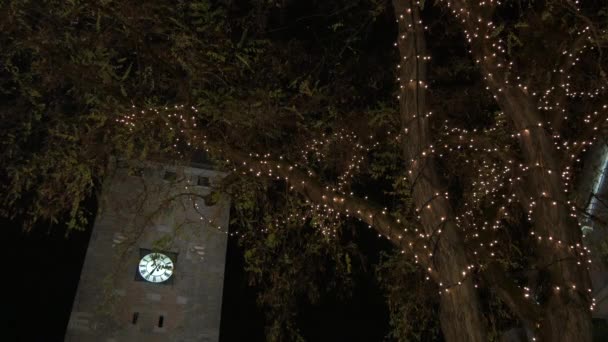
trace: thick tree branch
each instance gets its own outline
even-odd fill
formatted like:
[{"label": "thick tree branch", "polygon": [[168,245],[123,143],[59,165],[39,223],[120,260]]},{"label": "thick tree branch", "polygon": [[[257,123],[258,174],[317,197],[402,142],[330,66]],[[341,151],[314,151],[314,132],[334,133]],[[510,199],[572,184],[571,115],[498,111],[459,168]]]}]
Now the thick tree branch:
[{"label": "thick tree branch", "polygon": [[427,239],[416,236],[414,230],[406,228],[391,217],[381,208],[366,200],[353,196],[345,196],[331,190],[312,177],[283,161],[265,159],[256,159],[252,156],[234,149],[224,148],[220,151],[225,158],[235,163],[235,170],[242,169],[259,176],[284,180],[289,185],[290,189],[302,195],[311,202],[336,211],[344,215],[357,218],[371,226],[380,234],[390,240],[392,244],[399,248],[406,254],[412,253],[417,262],[421,264],[435,281],[440,280],[430,261],[431,247]]},{"label": "thick tree branch", "polygon": [[[542,126],[543,120],[526,88],[518,85],[510,78],[511,63],[501,56],[501,52],[494,48],[492,33],[494,25],[488,13],[490,9],[479,4],[474,4],[459,0],[451,11],[462,25],[470,45],[473,57],[480,68],[486,84],[504,113],[510,119],[520,136],[520,144],[527,166],[541,166],[532,167],[526,178],[526,197],[549,196],[561,203],[566,202],[561,175],[559,156],[550,136]],[[551,340],[562,337],[570,331],[580,330],[580,340],[591,340],[591,329],[588,297],[577,292],[570,292],[569,303],[566,298],[556,293],[549,297],[547,306],[549,309],[542,311],[545,322],[541,330],[546,339]],[[569,245],[580,243],[581,232],[566,211],[549,201],[539,201],[533,213],[534,230],[544,236],[548,236],[562,241]],[[533,255],[535,264],[550,264],[554,261],[559,261],[558,267],[549,268],[550,281],[554,284],[578,284],[579,287],[589,288],[589,279],[585,268],[577,266],[576,260],[569,260],[566,249],[540,244]],[[512,310],[517,314],[525,309],[507,296],[505,302],[513,306]],[[558,306],[562,308],[569,306],[563,313],[550,309]]]},{"label": "thick tree branch", "polygon": [[457,285],[452,292],[441,297],[440,318],[444,335],[447,341],[487,341],[485,322],[480,314],[480,304],[471,276],[471,263],[467,257],[461,234],[453,219],[453,212],[448,200],[444,193],[434,159],[430,156],[424,156],[423,150],[432,142],[425,103],[426,75],[426,54],[424,34],[418,6],[414,0],[393,0],[398,27],[397,45],[400,55],[398,69],[400,117],[402,126],[404,159],[410,162],[408,175],[416,208],[421,208],[419,214],[421,223],[427,233],[435,236],[434,257],[440,277],[447,283]]},{"label": "thick tree branch", "polygon": [[[571,45],[569,52],[565,53],[562,60],[557,65],[556,69],[559,73],[556,81],[557,85],[561,91],[557,97],[553,102],[558,104],[561,106],[565,105],[567,98],[567,94],[564,85],[569,82],[568,77],[569,72],[574,66],[579,54],[586,46],[589,39],[587,35],[581,34]],[[556,132],[561,130],[564,122],[564,113],[558,110],[556,110],[553,117],[551,120],[553,128]]]},{"label": "thick tree branch", "polygon": [[510,277],[506,276],[507,272],[498,262],[492,262],[484,267],[481,274],[483,278],[496,292],[500,298],[525,326],[529,331],[535,331],[535,324],[541,316],[541,309],[531,301],[522,296],[522,289],[516,285]]}]

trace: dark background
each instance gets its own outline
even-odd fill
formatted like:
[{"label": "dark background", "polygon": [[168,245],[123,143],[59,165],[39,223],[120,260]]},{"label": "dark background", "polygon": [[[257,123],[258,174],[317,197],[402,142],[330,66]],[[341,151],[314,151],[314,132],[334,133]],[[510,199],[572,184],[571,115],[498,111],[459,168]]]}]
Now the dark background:
[{"label": "dark background", "polygon": [[[91,232],[90,226],[86,231],[73,231],[68,234],[63,226],[40,226],[27,233],[23,232],[19,224],[5,220],[0,222],[5,230],[3,244],[8,252],[1,259],[10,266],[4,269],[4,284],[9,284],[9,289],[3,288],[3,296],[8,299],[8,307],[3,307],[5,315],[0,341],[63,341],[64,336]],[[370,272],[358,276],[352,298],[346,302],[331,298],[322,298],[319,305],[313,306],[302,302],[297,320],[303,336],[309,341],[381,341],[388,332],[388,315],[386,304]],[[236,239],[229,238],[221,322],[220,341],[264,341],[264,313],[256,304],[256,290],[247,285],[247,277],[243,270],[243,258]],[[372,250],[380,246],[373,233],[363,228],[361,238],[369,240]]]}]

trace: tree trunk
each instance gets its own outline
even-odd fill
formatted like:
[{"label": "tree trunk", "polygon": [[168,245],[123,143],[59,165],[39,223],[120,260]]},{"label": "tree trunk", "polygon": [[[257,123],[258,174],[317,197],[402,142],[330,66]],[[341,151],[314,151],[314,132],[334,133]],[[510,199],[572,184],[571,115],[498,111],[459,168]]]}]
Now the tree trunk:
[{"label": "tree trunk", "polygon": [[440,302],[440,320],[442,333],[446,341],[481,341],[485,342],[489,340],[485,334],[485,323],[480,316],[480,311],[478,305],[477,293],[471,283],[471,279],[467,279],[463,285],[453,289],[448,295],[442,295]]},{"label": "tree trunk", "polygon": [[533,98],[522,89],[510,82],[505,68],[500,66],[510,65],[509,61],[504,59],[491,48],[493,41],[488,38],[492,36],[491,27],[487,23],[491,22],[493,7],[460,0],[451,4],[450,11],[463,26],[471,45],[473,57],[479,64],[485,81],[503,112],[510,119],[520,136],[520,144],[528,169],[524,194],[521,199],[524,206],[534,204],[533,222],[535,235],[539,242],[532,257],[536,258],[536,267],[548,274],[551,287],[537,322],[529,322],[540,331],[540,339],[546,341],[591,341],[590,283],[584,256],[578,255],[577,243],[581,245],[582,234],[576,223],[569,215],[570,211],[561,176],[562,171],[558,153],[549,134],[542,125],[543,120],[533,103]]},{"label": "tree trunk", "polygon": [[486,323],[481,315],[480,304],[477,292],[471,279],[465,276],[470,270],[462,238],[453,220],[452,210],[440,182],[434,161],[425,151],[431,140],[425,109],[425,48],[423,30],[420,20],[419,11],[413,0],[393,0],[395,16],[399,25],[398,44],[400,55],[399,73],[400,89],[400,109],[404,140],[403,151],[406,160],[410,161],[408,176],[413,188],[414,203],[420,212],[420,220],[427,236],[433,236],[436,246],[429,246],[429,253],[433,255],[440,281],[441,296],[440,303],[440,315],[441,327],[446,341],[487,341],[486,330]]},{"label": "tree trunk", "polygon": [[[585,258],[578,254],[581,250],[570,246],[582,245],[581,239],[582,234],[577,224],[569,215],[570,211],[567,205],[567,198],[561,178],[561,170],[557,151],[546,131],[538,125],[540,116],[534,108],[528,95],[511,86],[497,96],[498,103],[508,117],[512,119],[516,128],[522,133],[520,143],[525,159],[531,167],[527,180],[527,202],[532,198],[536,203],[533,215],[535,235],[546,241],[539,240],[536,252],[537,266],[548,273],[552,288],[550,296],[546,304],[540,328],[541,338],[548,341],[592,341],[590,305],[590,282]],[[561,241],[561,244],[549,241]]]},{"label": "tree trunk", "polygon": [[437,249],[436,257],[440,276],[454,286],[449,288],[441,294],[440,303],[440,321],[443,334],[446,341],[487,341],[486,330],[486,322],[482,316],[477,291],[470,277],[464,278],[462,273],[466,268],[467,262],[464,248],[455,224],[448,222],[444,227]]}]

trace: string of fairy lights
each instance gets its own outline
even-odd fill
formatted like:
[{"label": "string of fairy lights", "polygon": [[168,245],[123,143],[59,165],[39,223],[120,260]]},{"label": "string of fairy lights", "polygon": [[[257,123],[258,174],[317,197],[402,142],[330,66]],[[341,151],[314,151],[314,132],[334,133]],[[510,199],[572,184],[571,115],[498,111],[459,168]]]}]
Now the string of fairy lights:
[{"label": "string of fairy lights", "polygon": [[[416,34],[416,30],[427,29],[422,26],[422,22],[412,16],[412,8],[406,8],[405,14],[399,14],[397,22],[404,21],[404,32],[399,35],[399,41],[395,43],[395,47],[399,47],[399,43],[404,41],[411,35],[415,41]],[[435,146],[429,145],[428,147],[419,149],[418,155],[410,159],[410,168],[407,172],[410,178],[416,180],[419,176],[420,170],[424,169],[424,161],[432,156],[436,151]],[[423,81],[417,78],[409,78],[403,75],[403,70],[397,79],[401,92],[397,97],[398,100],[402,100],[402,95],[406,92],[415,89],[416,97],[418,96],[418,89],[427,89],[428,85]],[[396,69],[402,69],[402,63],[415,64],[416,76],[419,63],[424,63],[430,61],[430,56],[422,56],[417,52],[413,55],[404,55]],[[434,196],[426,201],[421,208],[415,208],[418,214],[417,218],[420,220],[425,209],[432,210],[432,202],[440,198],[448,199],[448,193],[435,192]],[[475,268],[475,265],[468,265],[466,269],[461,271],[463,279],[450,284],[445,284],[440,281],[439,285],[441,289],[440,293],[444,292],[448,293],[452,287],[461,285],[465,277],[470,274],[470,270]],[[430,111],[425,113],[412,113],[408,122],[405,122],[404,134],[410,134],[409,128],[411,124],[416,124],[419,119],[427,119],[433,114]],[[426,233],[426,237],[436,236],[438,241],[443,226],[449,218],[441,217],[440,222],[431,232]],[[422,238],[425,234],[420,234]]]},{"label": "string of fairy lights", "polygon": [[[461,4],[449,1],[443,1],[452,12],[463,24],[465,36],[469,44],[487,47],[491,45],[490,52],[482,48],[477,50],[483,53],[470,52],[477,58],[476,63],[482,65],[482,69],[486,72],[484,79],[488,85],[486,89],[492,91],[494,97],[498,98],[497,93],[503,92],[504,88],[510,87],[509,75],[518,75],[513,70],[513,62],[506,63],[506,51],[503,46],[504,42],[498,39],[490,44],[486,42],[492,40],[491,32],[497,28],[490,20],[482,18],[483,11],[472,12]],[[569,119],[566,108],[560,102],[552,102],[550,95],[556,93],[556,87],[552,87],[543,92],[539,99],[537,109],[541,111],[559,111],[565,121]],[[538,196],[531,196],[528,200],[528,220],[533,222],[534,210],[538,199],[545,199],[550,200],[552,206],[563,205],[571,209],[570,217],[577,218],[576,207],[569,202],[561,203],[553,199],[550,193],[544,191]],[[595,98],[606,91],[604,87],[589,91],[572,91],[569,81],[572,76],[568,75],[565,78],[566,82],[559,85],[565,96],[570,98],[579,97]],[[575,146],[579,144],[578,152],[583,152],[597,140],[594,136],[590,140],[577,142],[561,141],[558,133],[551,133],[557,150],[570,150],[570,146]],[[564,193],[570,187],[572,175],[572,165],[565,165],[561,173]],[[520,164],[520,171],[528,171],[532,168],[538,168],[547,173],[547,178],[560,171],[546,168],[539,161],[532,165]],[[587,44],[577,51],[573,52],[566,51],[562,53],[570,58],[570,67],[574,67],[580,59],[577,55],[584,54]],[[569,249],[577,251],[590,264],[589,253],[587,248],[578,244],[574,246],[569,244]],[[542,236],[532,231],[531,235],[536,237],[539,241],[557,242],[558,247],[562,245],[562,240],[556,239],[551,236]],[[517,86],[527,94],[530,86],[521,83],[520,77],[516,76]],[[576,162],[580,162],[579,153],[571,153],[570,155],[566,152],[566,159]],[[578,35],[590,41],[589,27],[585,27]],[[584,121],[587,125],[592,122],[592,116],[599,116],[596,110],[592,115],[585,116]],[[517,136],[529,136],[531,127],[517,133]],[[479,7],[499,5],[491,1],[479,3]],[[530,288],[524,287],[524,297],[530,298]],[[595,305],[595,299],[591,299],[591,311]],[[556,285],[554,289],[559,292],[563,287]],[[576,290],[576,284],[570,284],[569,288]],[[509,200],[513,199],[517,202],[517,196],[509,196]],[[507,72],[496,73],[505,67]],[[564,73],[564,69],[560,69],[553,72]],[[597,131],[599,126],[595,125],[592,130]],[[532,97],[537,96],[538,92],[532,92]],[[551,128],[550,122],[543,126]],[[542,128],[543,124],[539,122],[537,126]],[[492,170],[496,169],[496,165],[492,165]],[[492,67],[486,66],[494,62]],[[601,107],[606,110],[606,104]],[[581,265],[581,259],[576,264]],[[587,292],[593,292],[588,287]],[[523,178],[517,177],[518,182]],[[588,49],[593,51],[593,46]]]},{"label": "string of fairy lights", "polygon": [[[335,213],[334,209],[329,208],[328,209],[326,205],[322,206],[318,205],[313,205],[311,209],[315,212],[321,212],[326,216],[328,212],[331,213]],[[428,233],[427,235],[418,232],[418,228],[414,230],[418,237],[419,237],[423,239],[429,237]],[[258,171],[254,174],[257,176],[260,176],[262,172]],[[177,117],[177,113],[173,113],[170,117]],[[272,176],[272,169],[270,169],[268,175],[268,176]],[[209,224],[213,225],[213,222],[211,220],[207,220]],[[268,161],[264,161],[266,162],[262,162],[262,164],[268,165]],[[182,115],[180,118],[183,124],[184,120]],[[335,191],[335,188],[331,188],[330,190]],[[338,218],[337,214],[335,217],[336,219]],[[253,172],[253,169],[250,169],[251,172]],[[470,269],[474,266],[469,266]],[[119,121],[123,121],[126,119],[123,119]],[[319,157],[323,157],[320,154]],[[132,121],[131,123],[130,127],[131,125],[132,127]],[[462,136],[459,137],[462,139]],[[485,229],[485,227],[481,229]],[[407,231],[407,229],[404,230]],[[416,209],[419,210],[421,209]],[[490,246],[492,245],[491,243]]]},{"label": "string of fairy lights", "polygon": [[[529,165],[525,166],[520,164],[520,169],[523,171],[528,171],[532,167],[536,167],[542,169],[550,175],[558,170],[549,169],[542,167],[544,166],[537,162],[533,166]],[[565,189],[567,189],[570,184],[569,183],[572,173],[570,172],[571,166],[567,165],[562,173],[564,180]],[[536,205],[534,197],[530,197],[530,207],[528,219],[532,221],[533,214],[533,210]],[[587,146],[591,146],[596,139],[595,137],[592,137],[591,141],[584,141],[580,143],[584,147],[578,151],[585,151]],[[468,42],[472,43],[474,39],[478,39],[479,35],[476,33],[471,34],[468,32],[464,32],[466,33]],[[492,46],[497,49],[500,54],[500,52],[505,53],[504,49],[501,49],[500,40],[497,45],[495,42]],[[579,153],[573,153],[570,155],[570,159],[575,159],[576,162],[581,162],[578,158]],[[552,236],[548,236],[548,238],[544,241],[558,241],[558,246],[562,244],[562,241],[558,239],[554,239]],[[550,195],[545,192],[542,192],[540,198],[544,198],[551,199]],[[522,133],[525,135],[529,135],[530,128],[526,128],[523,132],[517,134],[519,137]],[[587,257],[586,253],[587,249],[583,247],[583,251],[580,252],[581,257]],[[530,297],[529,288],[526,287],[524,297],[528,298]],[[491,164],[490,175],[496,168],[497,164]],[[528,86],[521,84],[517,85],[525,90],[528,90]],[[461,8],[460,11],[454,11],[455,14],[460,15],[465,10]],[[506,66],[500,62],[495,65],[499,68],[505,67]],[[505,64],[508,69],[512,68],[513,64],[512,62]],[[486,74],[486,80],[495,76],[490,73]],[[573,212],[572,210],[571,216],[576,217],[576,214],[574,206],[572,206]],[[592,299],[592,302],[589,308],[593,309],[596,300]],[[555,206],[559,203],[557,201],[553,200],[551,205]],[[571,284],[570,288],[574,290],[577,288],[575,284]],[[517,198],[514,193],[513,196],[510,196],[509,201],[511,201],[511,197],[517,201]],[[506,174],[508,172],[508,168],[506,166],[502,174]],[[500,87],[495,90],[500,93],[504,90]],[[556,285],[554,290],[559,291],[561,287]],[[594,93],[590,94],[597,96],[600,92],[599,90]],[[510,80],[505,79],[503,84],[508,84]],[[399,87],[402,89],[408,88],[403,84]],[[492,177],[491,180],[498,181],[498,177]],[[482,165],[482,168],[487,170],[488,169],[487,165]],[[537,236],[538,240],[542,241],[543,237],[541,236]],[[486,196],[488,192],[489,193],[493,193],[496,191],[490,191],[486,190]],[[552,136],[555,138],[559,138],[559,135],[555,134]],[[483,180],[479,182],[483,186],[485,182]],[[571,249],[575,248],[575,246],[571,245],[568,247]],[[496,53],[492,53],[492,57],[496,57]],[[522,177],[516,177],[518,181],[522,179]],[[592,130],[598,130],[597,125]],[[470,216],[474,217],[473,213],[469,212]],[[581,265],[580,259],[576,264]],[[483,38],[490,39],[487,35]],[[464,17],[462,20],[464,23],[466,20]],[[542,127],[541,122],[537,126]],[[567,140],[563,144],[567,146]],[[587,292],[591,292],[591,289],[587,289]],[[577,244],[576,247],[580,248],[581,246]],[[487,56],[484,56],[484,60],[488,58]],[[481,18],[477,22],[482,22]],[[398,97],[399,100],[401,98],[401,94]],[[497,99],[497,94],[493,96]],[[400,36],[403,40],[404,35]],[[490,90],[489,85],[486,89]],[[589,122],[588,117],[585,121]],[[492,26],[490,22],[489,24],[490,28]],[[480,63],[480,60],[477,60],[477,63]],[[485,5],[485,3],[482,3],[481,6]],[[591,262],[591,260],[589,259],[586,261]],[[398,68],[402,68],[400,64]],[[558,151],[561,148],[557,147]],[[545,107],[548,105],[545,103]],[[546,108],[549,109],[554,109],[552,108]],[[410,79],[410,84],[412,81]],[[566,203],[570,204],[569,202]]]},{"label": "string of fairy lights", "polygon": [[[170,129],[180,130],[181,133],[185,133],[186,127],[195,127],[196,116],[188,116],[177,113],[184,109],[184,105],[174,108],[165,108],[167,118],[179,119],[178,123],[184,124],[184,127],[170,127]],[[315,204],[311,203],[311,213],[326,217],[334,215],[330,217],[337,220],[340,219],[340,213],[326,204]],[[263,175],[272,178],[277,175],[273,173],[271,154],[262,155],[256,154],[251,154],[250,157],[258,158],[257,163],[265,168],[267,173]],[[463,279],[453,284],[445,284],[439,281],[439,286],[443,288],[442,293],[449,293],[452,288],[461,284],[465,278],[471,275],[473,270],[481,266],[472,264],[462,271]],[[127,114],[116,120],[125,125],[131,130],[136,126],[138,116],[131,114]],[[410,241],[404,240],[406,246],[413,247],[414,242],[423,241],[430,237],[428,233],[426,234],[422,232],[416,227],[412,231],[415,236],[414,241]],[[447,155],[450,151],[462,149],[468,147],[476,151],[480,151],[471,144],[461,144],[454,147],[448,144],[444,144],[445,151],[440,155]],[[307,153],[313,153],[316,157],[318,161],[322,161],[326,156],[320,150],[314,147],[320,144],[313,144],[308,147],[311,150]],[[362,156],[351,159],[352,162],[347,169],[347,173],[354,175],[351,171],[357,169],[362,160]],[[262,176],[263,171],[258,168],[249,167],[249,169],[245,168],[245,170],[258,177]],[[452,132],[458,134],[458,140],[463,140],[466,133],[464,130],[452,129]],[[142,110],[138,112],[144,117],[147,112],[161,114],[162,112],[154,108],[152,108],[147,111]],[[201,220],[205,220],[210,226],[216,226],[218,230],[222,227],[214,225],[214,221],[201,215]],[[204,137],[200,145],[209,153],[209,143]],[[304,223],[309,216],[303,215],[297,218],[297,222]],[[325,189],[335,194],[340,189],[337,187],[328,187]],[[437,153],[438,150],[431,146],[428,150],[428,154]],[[284,219],[283,221],[275,221],[275,225],[287,223]],[[408,228],[403,228],[404,234],[398,237],[399,241],[403,235],[408,232]],[[495,152],[495,149],[488,148],[487,152]],[[360,149],[369,153],[369,148],[362,148]],[[311,175],[311,171],[307,169],[306,174]],[[556,241],[557,245],[561,245],[562,241]],[[491,248],[497,241],[489,244]],[[552,237],[545,239],[551,242]],[[418,259],[418,255],[414,255],[414,259]],[[432,273],[432,269],[428,268],[429,273]],[[188,145],[195,145],[191,142],[188,142]],[[422,248],[428,249],[428,244]],[[377,140],[374,145],[380,144]],[[417,208],[416,211],[422,210],[421,208]],[[485,230],[485,225],[480,229]],[[184,188],[188,191],[188,185]],[[294,165],[288,168],[293,169]],[[179,141],[178,136],[175,141]],[[482,243],[479,247],[484,247]],[[275,165],[276,169],[280,166]],[[344,192],[340,195],[346,195]],[[284,180],[289,181],[286,177]],[[496,192],[494,190],[489,193]],[[194,205],[198,208],[198,204]],[[542,240],[541,236],[538,240]],[[575,247],[570,246],[571,249]],[[478,254],[477,251],[473,253]],[[524,172],[526,169],[522,169]],[[467,213],[471,215],[472,213]],[[387,235],[386,237],[390,239]]]},{"label": "string of fairy lights", "polygon": [[[428,274],[427,278],[436,280],[441,295],[448,293],[481,270],[500,252],[501,241],[492,233],[504,228],[504,221],[515,215],[511,209],[522,207],[531,226],[536,227],[535,212],[552,207],[565,208],[572,219],[581,224],[578,205],[567,197],[573,187],[575,165],[581,162],[580,155],[598,143],[599,130],[608,122],[608,104],[603,104],[579,118],[568,114],[568,103],[558,99],[592,99],[596,102],[607,93],[604,86],[589,90],[576,89],[568,72],[577,66],[584,54],[596,50],[589,26],[576,33],[585,42],[575,50],[561,52],[569,67],[552,70],[563,82],[541,91],[536,90],[519,75],[515,63],[509,60],[505,41],[491,33],[499,27],[480,11],[463,7],[463,3],[447,0],[439,0],[462,25],[465,39],[471,46],[470,52],[482,71],[487,90],[497,99],[505,93],[516,90],[534,100],[536,110],[557,113],[565,120],[576,123],[594,134],[579,140],[562,136],[550,121],[536,121],[514,129],[505,124],[505,113],[498,113],[495,124],[483,130],[468,130],[446,121],[441,126],[433,143],[419,149],[419,154],[409,160],[408,176],[421,172],[419,166],[431,158],[461,163],[477,170],[466,185],[466,194],[454,217],[439,217],[440,221],[432,231],[426,231],[420,222],[424,210],[432,210],[435,199],[450,200],[449,191],[438,191],[420,207],[414,208],[416,222],[405,222],[395,217],[387,207],[375,211],[362,209],[350,204],[354,200],[368,202],[367,197],[354,195],[349,186],[357,176],[370,152],[384,146],[390,140],[401,142],[408,140],[411,126],[417,119],[430,119],[433,112],[411,114],[412,122],[406,122],[402,131],[397,133],[388,131],[385,137],[362,137],[345,129],[311,139],[300,151],[300,158],[290,163],[286,158],[268,153],[251,153],[237,158],[204,134],[206,128],[197,126],[199,112],[195,107],[177,106],[142,110],[134,108],[115,120],[132,132],[144,122],[162,118],[167,129],[176,133],[174,145],[178,154],[180,144],[218,154],[233,172],[284,181],[288,190],[299,193],[311,185],[316,177],[315,164],[323,164],[335,150],[334,146],[348,146],[350,154],[344,167],[333,183],[314,190],[321,194],[317,202],[306,197],[307,209],[276,219],[261,230],[276,229],[287,224],[303,224],[313,218],[321,232],[329,237],[336,237],[337,228],[344,218],[354,217],[379,230],[379,236],[387,239],[423,265]],[[432,266],[433,247],[442,232],[443,225],[451,219],[464,235],[466,244],[475,260],[460,271],[461,279],[447,283]],[[531,229],[530,240],[567,256],[580,267],[589,268],[591,251],[581,243],[569,241],[544,229]],[[541,160],[531,161],[521,158],[520,143],[536,134],[542,134],[550,137],[554,150],[563,155],[563,162],[552,168]],[[528,180],[541,174],[548,179],[558,176],[563,194],[551,193],[548,189],[539,193],[521,192]],[[397,100],[414,89],[428,89],[428,84],[414,77],[398,76],[399,92]],[[595,307],[595,299],[588,296],[593,290],[574,283],[555,283],[552,287],[557,294],[565,291],[584,292],[590,299],[590,310]],[[421,20],[411,21],[412,7],[396,17],[405,24],[407,30],[427,30]],[[402,69],[405,63],[429,63],[431,56],[417,55],[401,57],[397,69]],[[522,284],[522,296],[529,301],[534,299],[533,289]],[[498,7],[501,1],[480,1],[475,8]],[[494,209],[494,220],[478,213],[480,208]],[[409,32],[400,32],[395,47],[410,37]],[[201,215],[201,220],[221,230],[212,220]],[[383,223],[392,228],[383,231],[375,225]],[[512,130],[510,135],[501,134],[506,130]],[[416,0],[412,6],[420,6]]]}]

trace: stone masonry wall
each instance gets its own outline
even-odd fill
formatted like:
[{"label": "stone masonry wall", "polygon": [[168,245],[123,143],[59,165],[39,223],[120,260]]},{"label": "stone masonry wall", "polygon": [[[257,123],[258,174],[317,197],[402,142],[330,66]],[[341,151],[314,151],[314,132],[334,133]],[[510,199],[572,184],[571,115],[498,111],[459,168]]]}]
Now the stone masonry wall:
[{"label": "stone masonry wall", "polygon": [[[84,264],[65,340],[69,342],[98,341],[108,342],[137,341],[218,341],[226,250],[229,207],[229,200],[221,197],[217,203],[207,206],[203,198],[219,180],[222,175],[216,171],[187,167],[178,168],[147,163],[133,173],[119,168],[105,184],[102,195],[102,199]],[[142,250],[166,251],[170,256],[176,256],[174,273],[166,283],[156,284],[138,280],[136,273]]]}]

